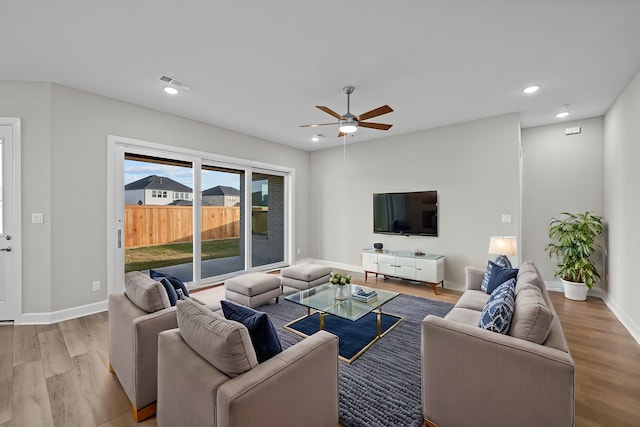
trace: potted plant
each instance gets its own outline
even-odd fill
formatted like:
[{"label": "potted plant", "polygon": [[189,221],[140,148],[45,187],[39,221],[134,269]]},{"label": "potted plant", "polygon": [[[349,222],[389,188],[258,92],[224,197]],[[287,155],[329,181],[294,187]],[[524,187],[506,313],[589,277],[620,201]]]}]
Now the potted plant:
[{"label": "potted plant", "polygon": [[599,247],[595,242],[596,237],[602,233],[603,229],[601,216],[596,215],[592,212],[586,212],[582,214],[575,214],[563,212],[560,216],[551,220],[549,227],[549,238],[553,239],[546,249],[551,257],[555,256],[559,259],[556,264],[557,268],[555,275],[562,280],[565,297],[576,300],[586,300],[587,291],[592,288],[600,277],[595,264],[590,257]]}]

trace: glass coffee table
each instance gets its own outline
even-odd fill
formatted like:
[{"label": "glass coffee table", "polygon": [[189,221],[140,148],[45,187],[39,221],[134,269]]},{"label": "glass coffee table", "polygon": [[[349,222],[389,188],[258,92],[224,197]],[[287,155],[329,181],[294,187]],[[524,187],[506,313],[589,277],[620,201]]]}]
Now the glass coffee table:
[{"label": "glass coffee table", "polygon": [[[334,316],[354,323],[343,328],[338,326],[339,330],[359,329],[361,327],[373,328],[374,322],[376,331],[370,330],[373,339],[369,342],[352,357],[339,357],[344,361],[350,363],[358,357],[371,346],[390,331],[402,321],[402,317],[382,312],[382,306],[397,297],[400,293],[366,287],[359,286],[366,290],[372,290],[376,292],[376,297],[366,302],[357,300],[352,297],[352,289],[360,285],[344,285],[349,287],[346,300],[337,300],[335,285],[325,284],[286,296],[285,299],[292,302],[307,307],[307,315],[293,321],[285,325],[285,329],[304,337],[309,336],[292,326],[297,323],[316,314],[312,310],[318,313],[317,329],[324,330],[327,316]],[[351,338],[347,332],[342,336],[334,331],[327,328],[329,332],[336,333],[342,341]],[[375,313],[375,323],[371,317],[370,313]],[[332,320],[332,325],[337,324]]]}]

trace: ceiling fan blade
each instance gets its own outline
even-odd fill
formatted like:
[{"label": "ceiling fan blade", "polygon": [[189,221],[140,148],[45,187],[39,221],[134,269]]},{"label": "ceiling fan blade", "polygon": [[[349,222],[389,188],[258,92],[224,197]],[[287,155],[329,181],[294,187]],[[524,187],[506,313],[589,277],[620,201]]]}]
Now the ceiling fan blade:
[{"label": "ceiling fan blade", "polygon": [[316,108],[317,108],[338,119],[339,120],[343,119],[342,118],[342,116],[329,108],[325,106],[316,106]]},{"label": "ceiling fan blade", "polygon": [[336,122],[332,122],[334,123],[328,123],[314,124],[310,124],[300,125],[300,127],[311,127],[322,126],[331,125],[335,125],[339,124]]},{"label": "ceiling fan blade", "polygon": [[337,136],[339,138],[344,137],[342,136],[348,135],[342,132],[339,132]]},{"label": "ceiling fan blade", "polygon": [[359,122],[359,126],[369,128],[381,130],[389,130],[392,126],[393,125],[387,124],[378,123],[364,122]]},{"label": "ceiling fan blade", "polygon": [[358,116],[358,120],[361,121],[389,113],[394,111],[392,108],[387,105],[383,105],[385,106],[382,106],[364,113]]}]

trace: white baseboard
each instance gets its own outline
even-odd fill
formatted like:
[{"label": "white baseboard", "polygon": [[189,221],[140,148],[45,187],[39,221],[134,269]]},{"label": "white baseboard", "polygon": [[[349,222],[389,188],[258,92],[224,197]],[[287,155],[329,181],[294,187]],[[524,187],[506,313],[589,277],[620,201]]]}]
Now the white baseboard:
[{"label": "white baseboard", "polygon": [[107,300],[99,302],[47,313],[24,313],[13,323],[17,325],[26,325],[49,324],[59,322],[106,311],[108,307]]}]

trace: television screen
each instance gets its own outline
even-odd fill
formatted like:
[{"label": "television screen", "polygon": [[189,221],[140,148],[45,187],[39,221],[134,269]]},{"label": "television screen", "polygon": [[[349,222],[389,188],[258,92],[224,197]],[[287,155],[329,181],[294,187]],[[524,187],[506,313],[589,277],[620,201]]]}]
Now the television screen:
[{"label": "television screen", "polygon": [[420,192],[388,193],[379,193],[373,194],[373,205],[374,233],[402,234],[411,235],[438,236],[438,210],[437,191],[422,191]]}]

